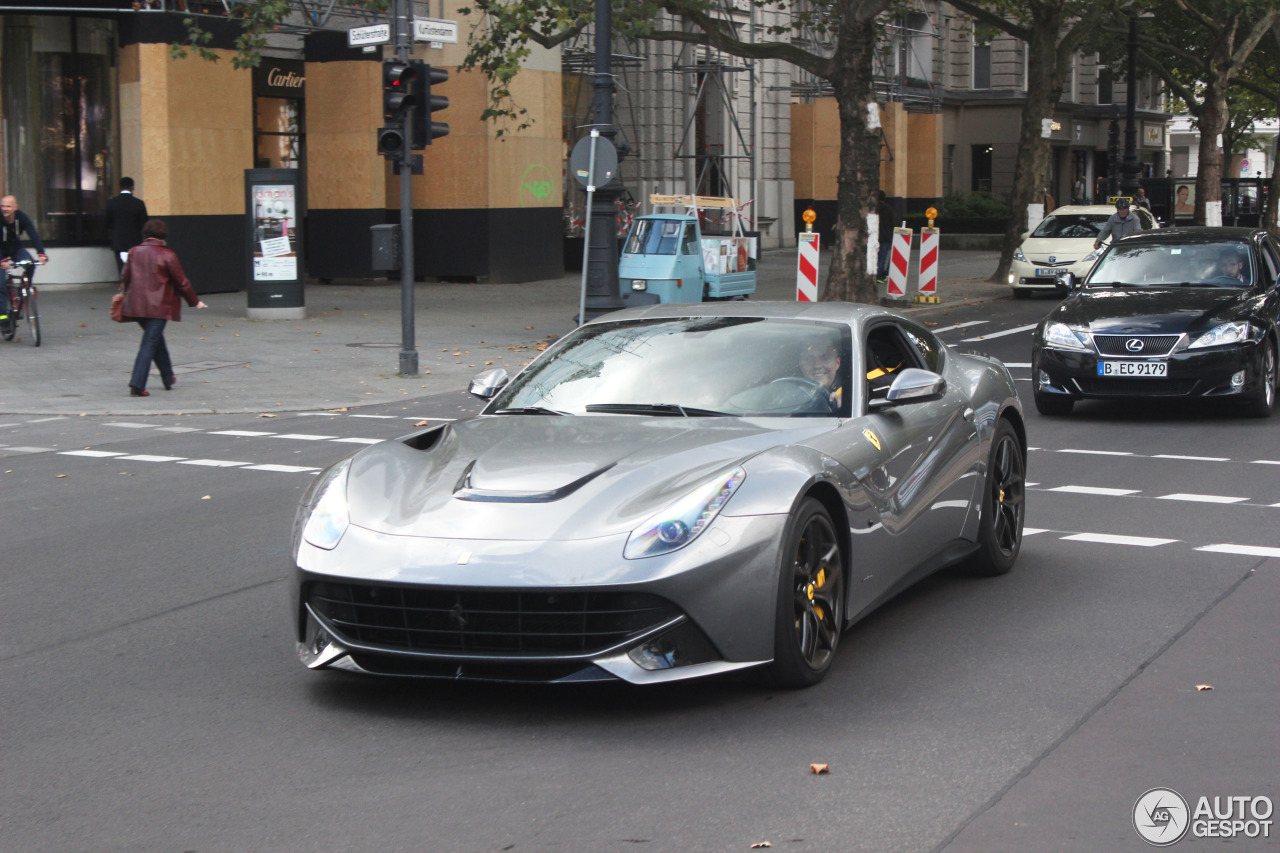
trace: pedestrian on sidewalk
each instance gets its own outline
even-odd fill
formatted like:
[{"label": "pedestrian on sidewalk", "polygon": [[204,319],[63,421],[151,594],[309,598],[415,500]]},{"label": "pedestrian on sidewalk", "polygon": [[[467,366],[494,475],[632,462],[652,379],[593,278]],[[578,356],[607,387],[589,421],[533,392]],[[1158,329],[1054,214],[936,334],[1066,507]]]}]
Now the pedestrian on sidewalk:
[{"label": "pedestrian on sidewalk", "polygon": [[877,274],[878,280],[885,280],[888,276],[891,247],[894,234],[894,220],[896,213],[894,206],[888,199],[886,193],[882,190],[878,190],[877,201],[877,212],[879,219],[878,236],[879,244]]},{"label": "pedestrian on sidewalk", "polygon": [[148,219],[148,214],[145,202],[134,195],[134,180],[130,177],[122,177],[120,181],[120,193],[108,201],[106,208],[106,222],[110,235],[110,243],[117,266],[118,273],[123,270],[124,258],[128,251],[142,242],[142,228]]},{"label": "pedestrian on sidewalk", "polygon": [[166,246],[167,227],[161,219],[151,219],[146,222],[141,231],[142,243],[130,250],[121,274],[125,298],[123,306],[124,315],[135,320],[144,331],[129,383],[131,396],[150,396],[145,387],[153,360],[159,372],[165,389],[170,390],[176,381],[164,337],[164,329],[169,320],[180,321],[181,307],[179,295],[193,308],[202,309],[208,307],[198,296],[182,269],[176,253]]}]

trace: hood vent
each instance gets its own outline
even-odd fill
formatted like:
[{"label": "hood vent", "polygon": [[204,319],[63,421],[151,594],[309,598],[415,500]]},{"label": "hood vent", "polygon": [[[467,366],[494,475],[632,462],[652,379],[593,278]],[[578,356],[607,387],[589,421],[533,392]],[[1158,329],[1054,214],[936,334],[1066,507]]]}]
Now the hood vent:
[{"label": "hood vent", "polygon": [[467,467],[455,487],[453,496],[460,500],[480,502],[531,503],[549,503],[565,498],[589,482],[612,468],[614,464],[607,465],[556,489],[539,492],[502,491],[478,489],[472,487],[471,482],[472,471],[476,463],[474,459]]},{"label": "hood vent", "polygon": [[416,450],[425,451],[433,449],[439,442],[447,428],[447,423],[437,427],[431,428],[417,434],[409,436],[402,441],[405,445]]}]

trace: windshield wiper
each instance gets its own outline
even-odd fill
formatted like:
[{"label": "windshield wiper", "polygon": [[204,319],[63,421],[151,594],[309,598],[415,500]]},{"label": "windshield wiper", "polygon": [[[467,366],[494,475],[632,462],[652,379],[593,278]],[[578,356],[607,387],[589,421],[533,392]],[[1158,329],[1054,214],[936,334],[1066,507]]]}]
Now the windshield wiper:
[{"label": "windshield wiper", "polygon": [[603,403],[585,405],[586,412],[600,413],[650,415],[661,415],[687,417],[730,417],[729,413],[706,409],[682,406],[678,404],[668,403],[653,404],[645,403]]},{"label": "windshield wiper", "polygon": [[495,410],[492,414],[518,414],[566,416],[568,413],[538,406],[532,406],[530,407],[520,407],[506,408]]},{"label": "windshield wiper", "polygon": [[1119,288],[1142,287],[1145,285],[1122,282],[1092,282],[1087,286],[1091,289],[1098,288]]}]

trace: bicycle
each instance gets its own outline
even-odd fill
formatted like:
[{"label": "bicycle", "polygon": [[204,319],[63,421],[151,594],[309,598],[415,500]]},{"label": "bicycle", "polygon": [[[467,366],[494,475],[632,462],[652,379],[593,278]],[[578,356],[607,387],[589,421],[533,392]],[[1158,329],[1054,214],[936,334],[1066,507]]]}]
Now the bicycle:
[{"label": "bicycle", "polygon": [[33,260],[10,260],[11,267],[5,273],[4,299],[8,306],[8,318],[0,321],[0,335],[6,341],[12,341],[15,337],[18,325],[25,314],[30,329],[32,344],[37,347],[41,345],[41,337],[37,298],[37,289],[31,279],[30,269],[40,264]]}]

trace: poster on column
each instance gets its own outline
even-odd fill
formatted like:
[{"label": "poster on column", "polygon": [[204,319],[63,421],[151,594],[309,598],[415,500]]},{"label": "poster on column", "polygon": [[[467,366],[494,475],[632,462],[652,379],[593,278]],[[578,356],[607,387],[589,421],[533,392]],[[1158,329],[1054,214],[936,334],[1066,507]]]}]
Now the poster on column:
[{"label": "poster on column", "polygon": [[252,187],[251,195],[254,217],[254,229],[253,275],[255,281],[294,281],[298,278],[297,255],[295,242],[297,222],[296,187],[290,184],[259,184]]}]

